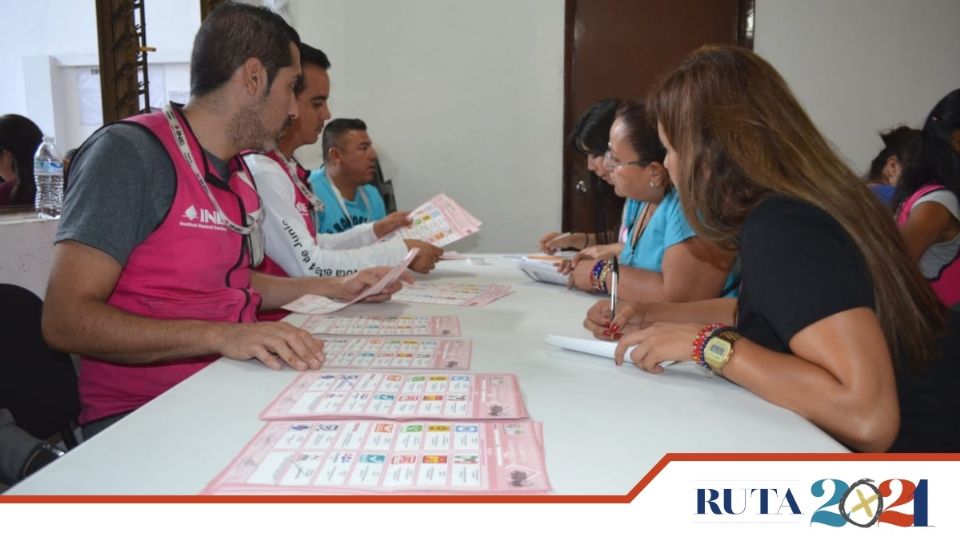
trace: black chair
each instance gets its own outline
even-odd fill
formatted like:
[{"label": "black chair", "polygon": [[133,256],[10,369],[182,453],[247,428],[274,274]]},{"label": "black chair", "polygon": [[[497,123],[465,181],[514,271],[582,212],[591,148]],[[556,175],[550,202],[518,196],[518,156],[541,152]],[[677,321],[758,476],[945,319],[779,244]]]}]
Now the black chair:
[{"label": "black chair", "polygon": [[372,184],[380,193],[384,201],[385,209],[387,215],[398,210],[392,182],[392,178],[386,179],[379,160],[377,159],[374,177]]},{"label": "black chair", "polygon": [[73,449],[78,443],[74,431],[80,407],[76,372],[69,354],[50,349],[44,341],[41,331],[42,301],[30,291],[14,285],[0,284],[0,408],[8,409],[14,416],[17,426],[40,439],[47,439],[59,432],[66,446]]}]

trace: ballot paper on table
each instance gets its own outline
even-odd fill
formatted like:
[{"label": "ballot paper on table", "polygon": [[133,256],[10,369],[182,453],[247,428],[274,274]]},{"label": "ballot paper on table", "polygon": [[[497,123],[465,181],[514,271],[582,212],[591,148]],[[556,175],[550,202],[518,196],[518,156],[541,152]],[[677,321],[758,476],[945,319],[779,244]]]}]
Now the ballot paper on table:
[{"label": "ballot paper on table", "polygon": [[512,293],[512,287],[508,285],[459,283],[419,282],[405,287],[393,296],[393,301],[402,302],[437,304],[465,306],[483,306]]},{"label": "ballot paper on table", "polygon": [[365,370],[347,371],[325,370],[300,373],[259,416],[263,420],[380,418],[385,419],[457,419],[462,420],[521,419],[529,417],[515,374],[505,374],[450,372],[411,372],[380,370]]},{"label": "ballot paper on table", "polygon": [[492,421],[384,420],[324,420],[271,421],[247,444],[227,467],[202,492],[206,494],[284,495],[351,494],[499,494],[516,495],[543,493],[551,490],[545,466],[542,424],[527,420]]},{"label": "ballot paper on table", "polygon": [[281,307],[292,312],[317,315],[332,313],[383,291],[387,285],[396,281],[413,260],[419,251],[419,247],[410,250],[402,261],[375,284],[362,292],[356,297],[348,302],[337,301],[323,296],[308,294],[302,296],[296,300]]},{"label": "ballot paper on table", "polygon": [[[421,240],[439,247],[444,246],[468,236],[478,231],[482,223],[469,213],[451,198],[442,193],[435,196],[409,213],[408,217],[413,225],[399,229],[393,234],[404,239],[410,239]],[[389,234],[386,238],[393,236]]]},{"label": "ballot paper on table", "polygon": [[[547,343],[565,349],[610,359],[614,359],[617,342],[613,341],[603,341],[595,339],[590,339],[578,338],[554,335],[548,335],[543,339]],[[666,367],[675,364],[675,361],[664,361],[659,365]],[[631,347],[626,351],[625,358],[628,358],[634,347]]]},{"label": "ballot paper on table", "polygon": [[562,274],[558,271],[557,264],[568,259],[559,256],[537,255],[523,256],[517,266],[530,278],[535,281],[561,285],[567,285],[570,276]]}]

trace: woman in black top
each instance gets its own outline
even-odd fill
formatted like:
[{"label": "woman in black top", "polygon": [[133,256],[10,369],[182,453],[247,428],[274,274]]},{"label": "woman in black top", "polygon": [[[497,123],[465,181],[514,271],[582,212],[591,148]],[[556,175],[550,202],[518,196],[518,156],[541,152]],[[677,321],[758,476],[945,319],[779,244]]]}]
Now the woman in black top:
[{"label": "woman in black top", "polygon": [[850,169],[834,153],[806,115],[779,74],[766,62],[747,49],[714,45],[694,52],[656,88],[648,103],[667,151],[666,166],[678,190],[689,221],[699,237],[741,250],[741,293],[738,300],[722,299],[683,304],[635,304],[623,306],[611,321],[606,301],[591,308],[585,325],[599,337],[619,337],[618,362],[632,345],[631,361],[647,371],[660,372],[662,360],[694,360],[766,399],[801,414],[851,448],[863,451],[908,450],[960,450],[957,361],[939,354],[937,338],[946,327],[945,312],[908,257],[889,214]]}]

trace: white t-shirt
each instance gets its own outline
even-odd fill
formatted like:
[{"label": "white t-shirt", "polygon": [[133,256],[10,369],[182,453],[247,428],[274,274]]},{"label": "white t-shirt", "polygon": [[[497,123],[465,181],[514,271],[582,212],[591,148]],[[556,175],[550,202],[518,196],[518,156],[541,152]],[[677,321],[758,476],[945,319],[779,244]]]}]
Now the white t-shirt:
[{"label": "white t-shirt", "polygon": [[[924,252],[919,261],[919,267],[924,277],[928,279],[934,279],[938,277],[944,268],[955,260],[960,252],[960,233],[954,238],[945,242],[934,243]],[[960,205],[954,193],[946,189],[941,189],[927,194],[917,199],[912,208],[913,211],[920,205],[926,203],[936,203],[944,207],[956,220],[960,221]]]},{"label": "white t-shirt", "polygon": [[251,172],[263,203],[264,217],[263,229],[266,255],[291,276],[308,276],[333,277],[349,275],[361,269],[376,266],[394,266],[403,260],[407,252],[406,245],[400,237],[377,243],[372,223],[367,223],[337,234],[312,235],[308,229],[303,217],[296,207],[296,188],[292,182],[287,171],[272,159],[263,155],[251,154],[243,157]]}]

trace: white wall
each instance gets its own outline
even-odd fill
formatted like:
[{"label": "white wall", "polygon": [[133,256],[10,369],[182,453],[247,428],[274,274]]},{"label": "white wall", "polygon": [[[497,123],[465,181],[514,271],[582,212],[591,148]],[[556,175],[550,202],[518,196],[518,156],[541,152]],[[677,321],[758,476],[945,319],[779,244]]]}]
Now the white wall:
[{"label": "white wall", "polygon": [[863,173],[882,146],[877,132],[902,123],[919,127],[936,102],[950,91],[960,86],[960,0],[756,0],[755,50],[774,65],[782,74],[821,131],[829,138],[856,172]]},{"label": "white wall", "polygon": [[[410,209],[438,192],[446,192],[485,223],[478,236],[456,244],[452,249],[478,251],[530,251],[543,231],[559,228],[561,210],[564,0],[403,0],[299,0],[289,2],[292,21],[306,43],[323,49],[331,58],[332,97],[331,106],[334,117],[360,117],[367,122],[376,148],[399,169],[394,184],[400,208]],[[298,155],[309,165],[317,165],[321,156],[318,145]]]},{"label": "white wall", "polygon": [[[75,72],[98,66],[97,33],[95,3],[91,0],[0,0],[0,10],[6,23],[0,33],[0,73],[4,73],[4,84],[0,85],[0,114],[17,113],[32,118],[45,133],[55,135],[61,152],[79,145],[98,125],[81,125]],[[199,0],[155,0],[146,3],[148,44],[157,48],[157,52],[149,56],[151,75],[164,84],[164,92],[155,92],[151,99],[164,98],[169,91],[188,90],[188,66],[193,37],[199,27]]]},{"label": "white wall", "polygon": [[[0,37],[0,73],[4,73],[4,84],[0,86],[0,109],[5,113],[29,114],[26,105],[28,92],[23,79],[23,58],[29,56],[48,55],[52,56],[71,55],[89,55],[96,65],[97,49],[95,6],[94,2],[67,0],[0,0],[0,11],[3,15],[4,22]],[[54,127],[40,125],[46,131]]]},{"label": "white wall", "polygon": [[[559,227],[561,202],[563,46],[564,0],[289,0],[290,17],[306,42],[326,50],[332,59],[333,115],[365,118],[380,152],[400,170],[395,187],[401,207],[410,208],[442,190],[461,202],[486,224],[478,237],[455,246],[455,250],[527,251],[542,231]],[[757,0],[756,50],[779,68],[814,120],[856,171],[862,172],[881,145],[875,132],[900,123],[919,124],[938,98],[960,85],[960,4],[957,0]],[[0,35],[0,113],[36,114],[43,130],[56,133],[62,150],[78,144],[94,127],[77,125],[76,71],[97,65],[95,3],[87,0],[0,0],[5,26]],[[148,42],[160,50],[150,57],[155,73],[163,73],[167,92],[187,89],[187,61],[199,20],[198,0],[148,1]],[[311,147],[299,156],[309,165],[318,165],[320,149]],[[52,87],[40,90],[24,81],[29,71]]]}]

